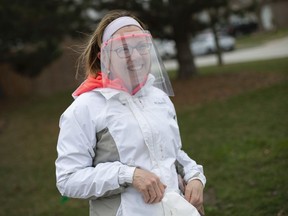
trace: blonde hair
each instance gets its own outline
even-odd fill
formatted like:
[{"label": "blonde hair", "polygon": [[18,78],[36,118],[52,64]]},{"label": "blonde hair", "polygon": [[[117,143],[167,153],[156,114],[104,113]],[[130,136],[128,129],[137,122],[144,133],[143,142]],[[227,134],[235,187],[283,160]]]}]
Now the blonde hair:
[{"label": "blonde hair", "polygon": [[84,50],[78,60],[78,67],[76,76],[78,75],[80,64],[83,64],[84,66],[86,77],[90,75],[97,76],[97,73],[101,71],[101,65],[100,61],[99,54],[101,50],[102,39],[105,28],[114,20],[120,17],[125,16],[129,16],[133,18],[137,21],[139,22],[143,29],[145,29],[145,25],[131,12],[123,10],[113,10],[111,11],[110,11],[102,18],[97,27],[93,33],[89,38]]}]

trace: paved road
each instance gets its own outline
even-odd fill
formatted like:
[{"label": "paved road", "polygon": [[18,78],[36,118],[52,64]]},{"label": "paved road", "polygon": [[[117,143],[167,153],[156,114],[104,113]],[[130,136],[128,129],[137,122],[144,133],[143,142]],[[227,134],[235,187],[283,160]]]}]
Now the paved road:
[{"label": "paved road", "polygon": [[[223,54],[223,58],[224,64],[234,63],[238,62],[242,62],[258,60],[262,60],[275,58],[286,57],[288,56],[288,37],[268,42],[258,47],[249,48],[236,50],[229,52]],[[198,66],[203,66],[216,65],[217,63],[217,59],[215,55],[207,55],[209,56],[205,56],[197,57],[195,59],[195,64]],[[177,61],[173,60],[166,60],[168,61],[164,61],[164,64],[167,69],[174,69],[178,68],[178,64]]]}]

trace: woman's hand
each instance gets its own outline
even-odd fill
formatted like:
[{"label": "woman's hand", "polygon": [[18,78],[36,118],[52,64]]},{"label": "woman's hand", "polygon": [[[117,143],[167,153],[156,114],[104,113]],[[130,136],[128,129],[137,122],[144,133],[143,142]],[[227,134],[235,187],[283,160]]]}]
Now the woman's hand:
[{"label": "woman's hand", "polygon": [[144,199],[145,203],[157,203],[161,201],[164,195],[165,190],[166,186],[160,180],[158,176],[151,172],[138,168],[136,168],[134,173],[132,185],[141,193]]},{"label": "woman's hand", "polygon": [[191,181],[186,185],[185,190],[185,199],[198,209],[202,207],[203,201],[203,190],[204,188],[202,182],[199,180],[196,179]]}]

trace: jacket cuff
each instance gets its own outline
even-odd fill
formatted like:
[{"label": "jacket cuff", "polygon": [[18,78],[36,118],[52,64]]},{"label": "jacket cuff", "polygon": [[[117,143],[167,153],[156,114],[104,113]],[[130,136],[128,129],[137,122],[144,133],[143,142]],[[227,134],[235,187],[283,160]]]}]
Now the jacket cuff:
[{"label": "jacket cuff", "polygon": [[133,180],[134,170],[135,172],[136,167],[132,167],[125,165],[124,165],[120,167],[119,172],[118,180],[120,185],[131,184]]},{"label": "jacket cuff", "polygon": [[202,186],[205,187],[206,181],[206,177],[201,173],[200,173],[196,176],[192,177],[187,180],[187,184],[188,183],[193,180],[198,179],[196,180],[202,181],[200,182],[204,185]]}]

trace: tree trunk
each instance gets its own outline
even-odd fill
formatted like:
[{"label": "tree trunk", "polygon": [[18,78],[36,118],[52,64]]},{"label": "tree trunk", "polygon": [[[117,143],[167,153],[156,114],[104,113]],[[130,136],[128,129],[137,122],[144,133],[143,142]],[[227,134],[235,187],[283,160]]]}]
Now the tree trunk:
[{"label": "tree trunk", "polygon": [[176,35],[175,40],[177,52],[177,58],[179,66],[177,78],[182,80],[191,78],[193,76],[198,74],[197,69],[194,62],[194,58],[191,50],[190,49],[190,41],[188,37],[185,35],[189,35],[184,33]]},{"label": "tree trunk", "polygon": [[216,44],[216,54],[218,62],[218,65],[221,66],[223,65],[222,52],[219,42],[219,38],[218,37],[216,28],[214,23],[212,23],[211,27],[213,32],[215,44]]},{"label": "tree trunk", "polygon": [[223,65],[222,52],[220,45],[218,36],[217,34],[216,23],[218,19],[218,9],[210,9],[209,13],[210,15],[210,26],[212,30],[216,47],[216,54],[218,62],[218,65],[221,66]]}]

